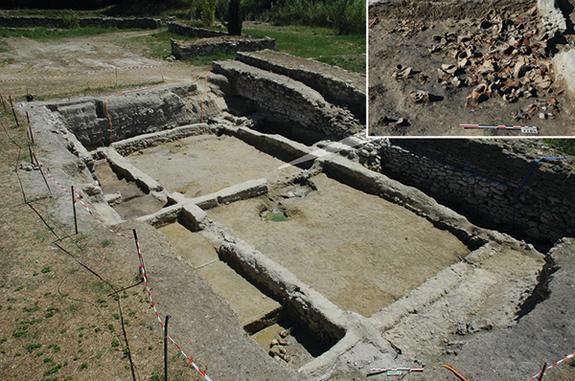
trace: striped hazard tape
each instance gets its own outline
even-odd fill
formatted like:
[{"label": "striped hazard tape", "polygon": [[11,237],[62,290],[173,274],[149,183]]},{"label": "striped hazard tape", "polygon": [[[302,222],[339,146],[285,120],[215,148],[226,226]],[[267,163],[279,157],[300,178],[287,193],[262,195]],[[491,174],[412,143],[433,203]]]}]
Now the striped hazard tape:
[{"label": "striped hazard tape", "polygon": [[[149,280],[139,242],[137,238],[136,231],[134,230],[134,237],[136,244],[139,261],[139,272],[143,280],[150,307],[153,309],[153,314],[159,323],[161,328],[164,329],[164,322],[162,321],[161,314],[157,308],[157,304],[154,300]],[[187,364],[191,366],[205,381],[213,381],[213,379],[201,368],[195,363],[192,356],[187,354],[171,335],[168,335],[168,340],[175,346],[178,351],[184,358]],[[92,209],[88,203],[84,201],[84,197],[82,193],[74,191],[74,203],[79,203],[88,213],[108,230],[115,235],[123,238],[130,239],[128,236],[113,230],[104,225],[103,222],[98,219],[96,214]],[[57,180],[50,172],[49,168],[45,166],[46,172],[46,177],[50,179],[56,186],[60,190],[64,193],[69,192],[69,188]]]},{"label": "striped hazard tape", "polygon": [[[140,264],[139,265],[139,273],[143,280],[146,292],[148,296],[150,306],[153,310],[153,312],[161,328],[164,329],[164,323],[162,320],[161,315],[157,308],[157,304],[154,300],[150,286],[149,280],[140,246],[137,236],[136,230],[134,228],[133,232]],[[191,355],[186,354],[180,345],[168,334],[167,338],[185,358],[187,363],[194,368],[199,375],[206,381],[213,381],[206,373],[206,372],[195,363]]]},{"label": "striped hazard tape", "polygon": [[541,379],[542,374],[547,371],[549,370],[557,367],[571,359],[575,359],[575,352],[572,353],[568,355],[567,355],[561,359],[543,368],[535,375],[531,376],[528,380],[529,381],[533,381]]}]

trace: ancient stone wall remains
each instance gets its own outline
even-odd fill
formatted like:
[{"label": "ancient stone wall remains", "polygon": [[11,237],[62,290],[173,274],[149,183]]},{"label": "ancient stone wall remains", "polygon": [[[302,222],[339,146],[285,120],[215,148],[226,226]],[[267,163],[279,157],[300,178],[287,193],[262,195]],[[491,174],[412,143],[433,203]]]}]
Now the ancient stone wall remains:
[{"label": "ancient stone wall remains", "polygon": [[37,27],[67,28],[79,26],[80,27],[94,27],[117,28],[123,29],[130,28],[155,29],[161,27],[161,20],[153,18],[118,18],[96,17],[71,19],[48,17],[20,16],[0,16],[0,27],[24,28]]},{"label": "ancient stone wall remains", "polygon": [[536,163],[546,155],[536,148],[535,143],[471,140],[392,140],[392,145],[381,147],[381,169],[383,173],[422,190],[442,203],[466,215],[480,224],[536,241],[549,244],[564,236],[575,236],[575,193],[571,191],[575,186],[575,176],[571,176],[575,160],[568,160]]},{"label": "ancient stone wall remains", "polygon": [[171,39],[172,54],[178,59],[223,53],[233,53],[241,51],[254,51],[266,49],[275,49],[275,40],[269,38],[257,39],[226,37],[214,37],[187,42],[182,42]]},{"label": "ancient stone wall remains", "polygon": [[168,22],[168,32],[189,37],[196,37],[205,38],[222,36],[226,36],[228,34],[223,32],[211,30],[203,28],[194,27],[179,23],[173,22]]},{"label": "ancient stone wall remains", "polygon": [[299,81],[319,92],[329,101],[337,105],[350,109],[361,122],[365,124],[366,116],[365,76],[359,74],[348,72],[343,69],[316,61],[292,56],[284,53],[272,51],[262,51],[253,53],[239,53],[237,59],[250,65],[269,71],[284,75]]},{"label": "ancient stone wall remains", "polygon": [[351,112],[333,105],[326,101],[321,94],[302,83],[281,75],[265,71],[238,61],[223,61],[212,64],[214,73],[228,77],[230,94],[242,97],[256,104],[261,113],[265,113],[267,119],[298,126],[322,135],[325,138],[340,139],[361,131],[365,128],[356,120]]}]

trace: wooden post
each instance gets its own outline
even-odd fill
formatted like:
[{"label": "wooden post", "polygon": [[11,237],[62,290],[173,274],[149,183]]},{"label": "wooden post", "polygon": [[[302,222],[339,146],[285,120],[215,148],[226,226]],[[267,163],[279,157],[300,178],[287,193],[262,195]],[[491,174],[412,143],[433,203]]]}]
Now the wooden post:
[{"label": "wooden post", "polygon": [[77,236],[78,232],[77,218],[76,209],[76,201],[75,197],[74,186],[71,186],[72,200],[73,213],[75,230],[75,233]]},{"label": "wooden post", "polygon": [[29,113],[30,112],[26,111],[26,114],[28,126],[29,135],[31,142],[32,145],[35,145],[35,141],[34,139],[33,132],[30,120]]},{"label": "wooden post", "polygon": [[168,327],[169,315],[165,315],[164,330],[164,381],[168,381],[168,359],[167,355],[168,343]]},{"label": "wooden post", "polygon": [[11,107],[13,115],[14,118],[18,128],[19,127],[20,127],[19,123],[15,110],[13,103],[12,98],[13,97],[9,96],[9,100]]},{"label": "wooden post", "polygon": [[537,380],[539,381],[543,380],[543,377],[545,372],[547,368],[547,363],[546,361],[541,369]]},{"label": "wooden post", "polygon": [[1,94],[0,96],[0,102],[1,102],[5,113],[7,113],[7,107],[3,96]]}]

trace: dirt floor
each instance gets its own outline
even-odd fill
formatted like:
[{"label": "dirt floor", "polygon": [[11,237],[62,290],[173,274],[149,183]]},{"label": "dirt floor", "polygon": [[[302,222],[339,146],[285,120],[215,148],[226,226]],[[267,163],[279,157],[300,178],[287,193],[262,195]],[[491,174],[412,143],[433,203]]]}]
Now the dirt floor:
[{"label": "dirt floor", "polygon": [[240,325],[245,326],[261,319],[280,308],[280,304],[265,295],[225,263],[219,260],[216,250],[209,242],[198,233],[193,233],[178,223],[163,227],[159,229],[169,240],[178,255],[182,257],[184,261],[191,265],[200,277],[219,295],[229,303],[232,309],[237,314]]},{"label": "dirt floor", "polygon": [[[483,18],[437,19],[414,16],[394,17],[393,12],[384,16],[370,15],[370,80],[369,87],[370,109],[370,134],[401,136],[425,135],[460,136],[533,136],[519,131],[465,130],[459,124],[508,124],[539,127],[539,135],[575,136],[575,101],[563,91],[562,84],[553,81],[551,60],[541,54],[543,45],[536,33],[542,33],[538,15],[530,9],[515,12],[493,11]],[[526,52],[516,53],[505,49],[515,42],[526,37]],[[488,86],[483,94],[483,83]],[[527,65],[520,67],[524,59]]]},{"label": "dirt floor", "polygon": [[196,67],[179,62],[170,63],[166,61],[147,58],[143,55],[144,47],[127,43],[131,37],[151,35],[155,31],[137,31],[133,32],[116,32],[78,38],[71,38],[48,41],[37,41],[26,38],[5,38],[4,41],[11,52],[0,54],[0,58],[9,54],[9,62],[0,68],[0,93],[4,95],[21,96],[29,92],[39,98],[66,96],[73,94],[90,94],[129,86],[148,85],[164,82],[180,82],[186,79],[202,77],[206,76],[209,68]]},{"label": "dirt floor", "polygon": [[239,139],[230,136],[202,135],[187,138],[174,142],[142,150],[127,157],[132,164],[155,179],[169,191],[182,193],[190,198],[215,192],[227,187],[243,182],[264,177],[275,172],[284,162],[262,152]]},{"label": "dirt floor", "polygon": [[[208,215],[216,221],[231,227],[241,238],[252,244],[263,253],[284,266],[305,282],[345,310],[350,310],[369,316],[398,299],[436,273],[465,255],[469,251],[462,243],[449,233],[435,228],[426,220],[397,205],[346,186],[323,175],[311,179],[318,190],[309,194],[304,198],[285,199],[278,204],[262,197],[239,202],[208,211]],[[284,211],[286,218],[261,218],[261,212],[265,209],[277,208]]]}]

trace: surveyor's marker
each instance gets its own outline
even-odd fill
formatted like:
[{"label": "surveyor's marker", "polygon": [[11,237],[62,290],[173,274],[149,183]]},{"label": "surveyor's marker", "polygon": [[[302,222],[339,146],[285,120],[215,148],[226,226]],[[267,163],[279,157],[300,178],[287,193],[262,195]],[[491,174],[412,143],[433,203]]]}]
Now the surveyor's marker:
[{"label": "surveyor's marker", "polygon": [[74,190],[74,186],[71,186],[72,202],[73,212],[75,231],[76,236],[78,233],[77,217],[76,210],[76,198]]},{"label": "surveyor's marker", "polygon": [[384,373],[388,376],[403,376],[410,373],[419,373],[425,370],[422,368],[416,368],[399,367],[395,368],[373,368],[369,370],[367,376],[371,376],[378,375]]},{"label": "surveyor's marker", "polygon": [[508,125],[498,125],[476,124],[459,124],[464,129],[475,129],[498,130],[506,130],[519,131],[523,133],[530,134],[538,134],[539,132],[538,128],[534,126],[530,126]]},{"label": "surveyor's marker", "polygon": [[555,368],[569,360],[571,360],[575,359],[575,352],[572,353],[568,355],[567,355],[561,359],[556,362],[552,363],[541,370],[535,375],[529,378],[528,381],[533,381],[538,380],[542,373],[553,368]]}]

